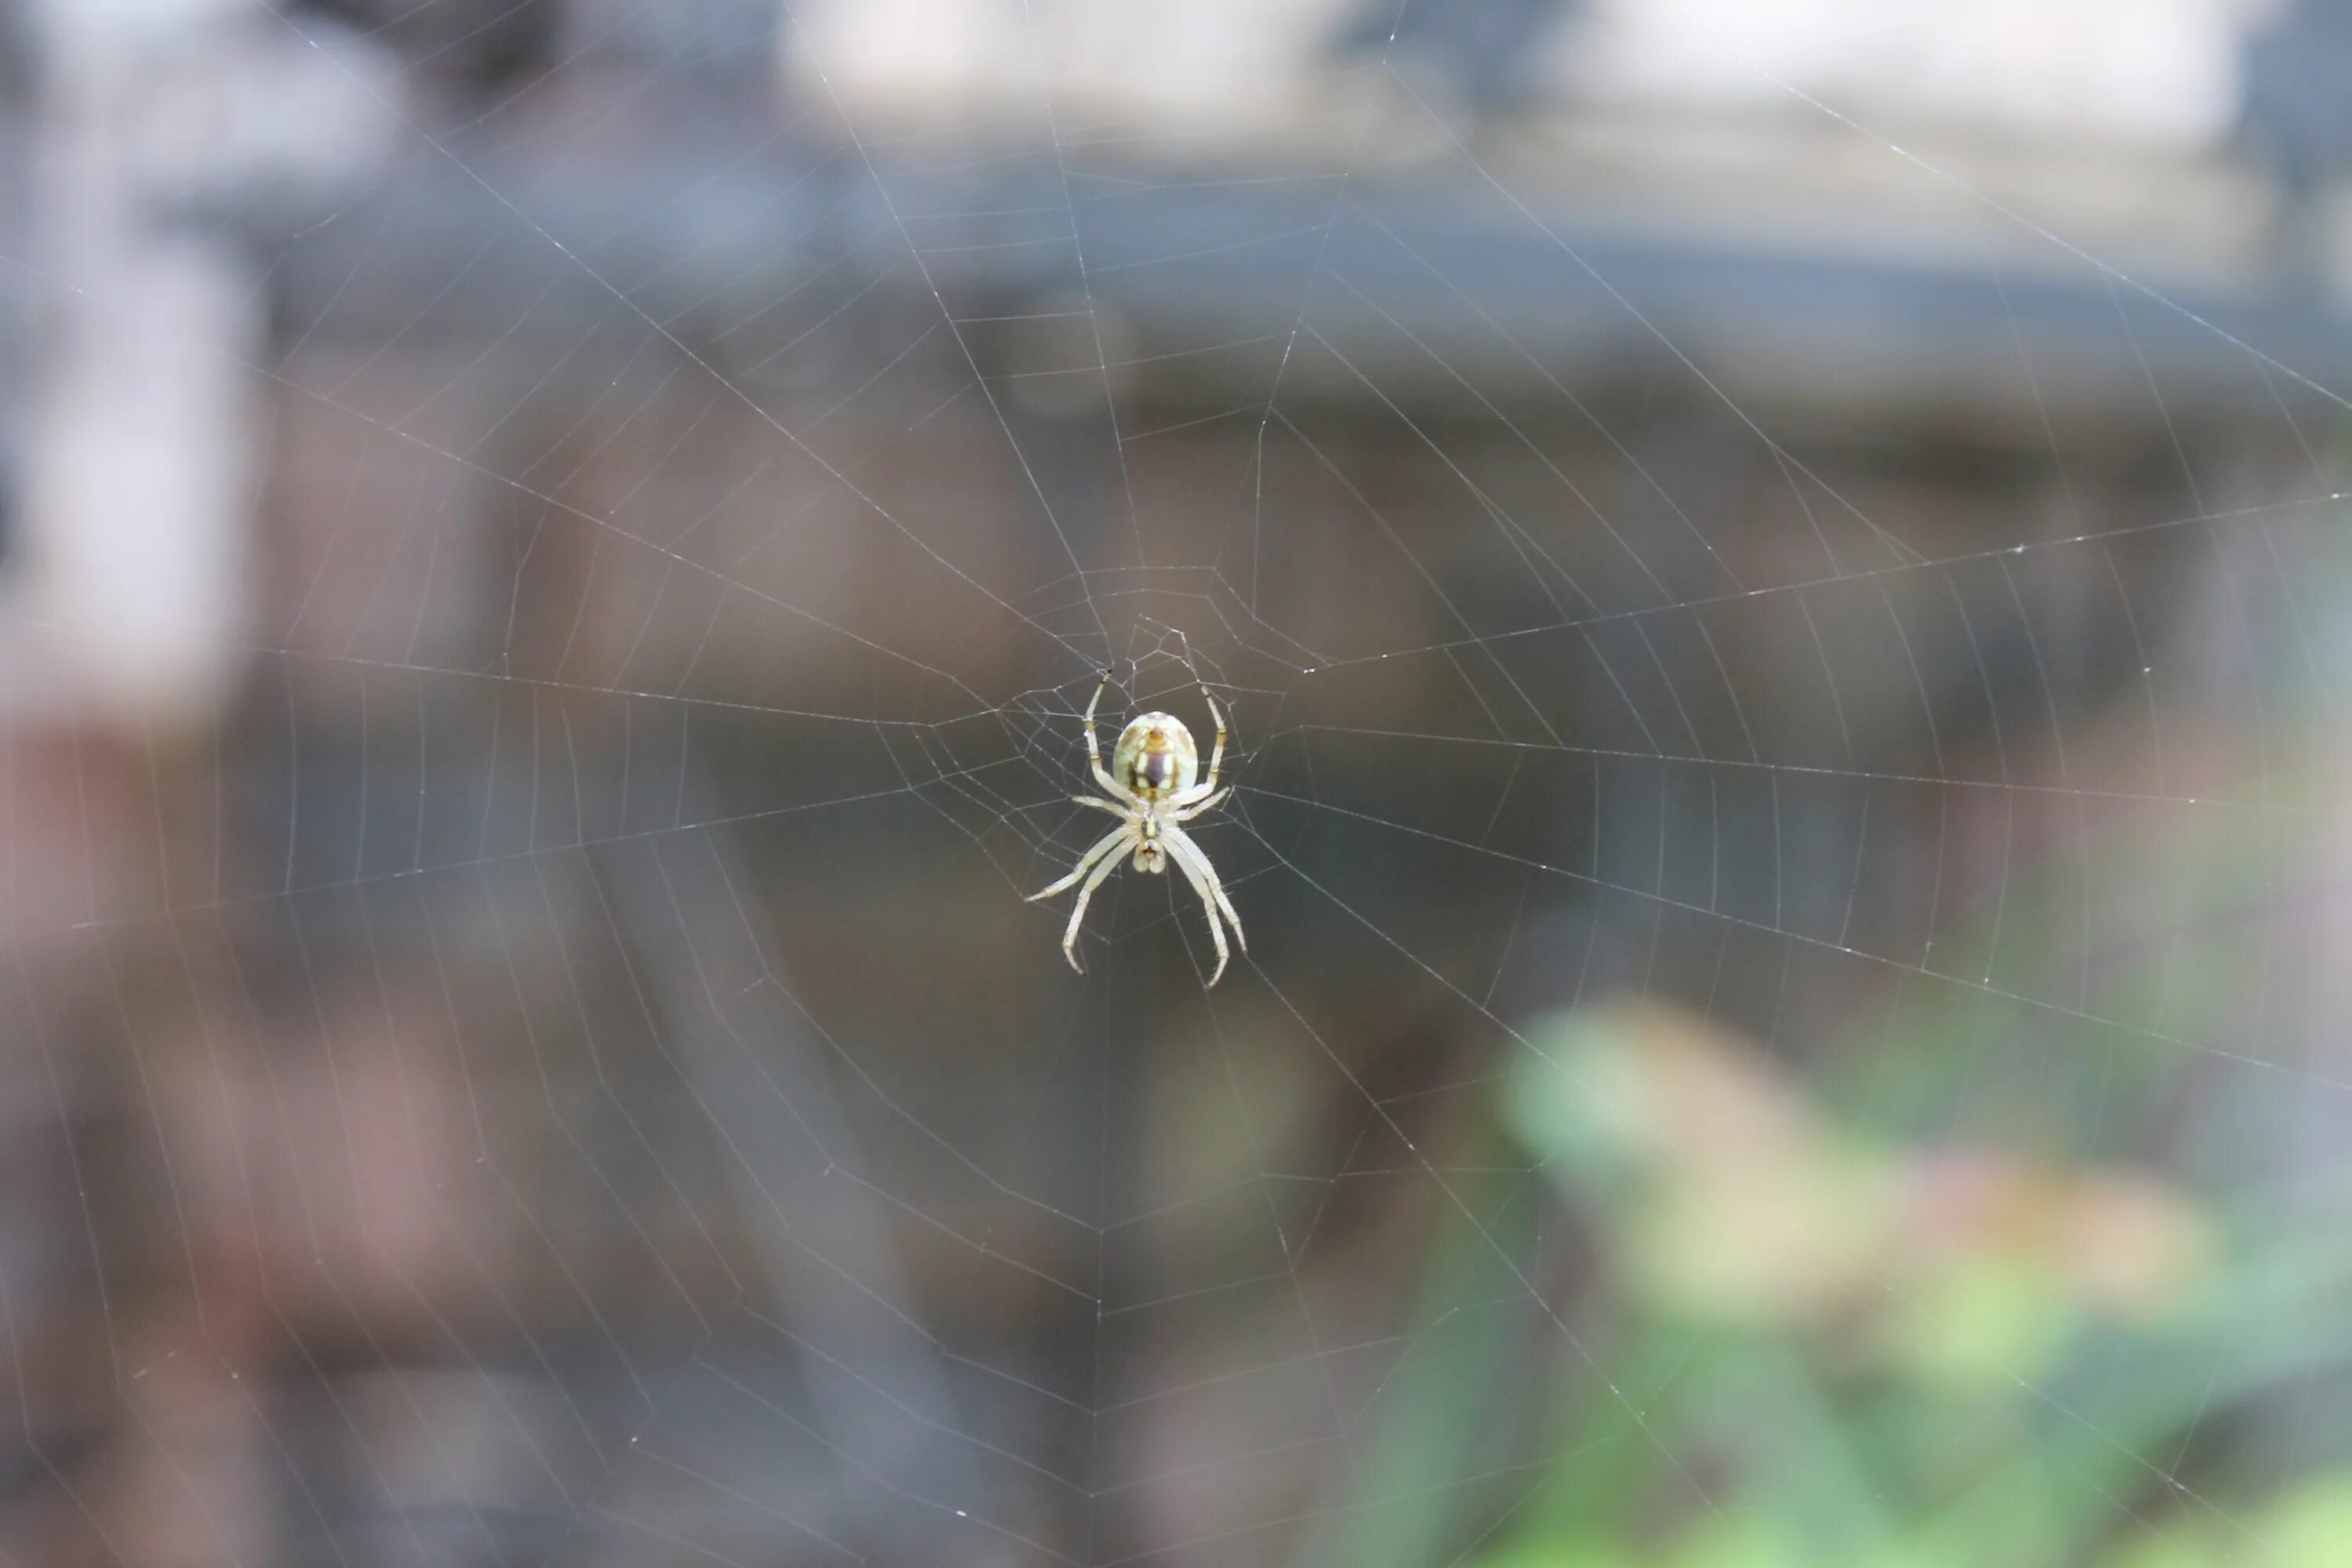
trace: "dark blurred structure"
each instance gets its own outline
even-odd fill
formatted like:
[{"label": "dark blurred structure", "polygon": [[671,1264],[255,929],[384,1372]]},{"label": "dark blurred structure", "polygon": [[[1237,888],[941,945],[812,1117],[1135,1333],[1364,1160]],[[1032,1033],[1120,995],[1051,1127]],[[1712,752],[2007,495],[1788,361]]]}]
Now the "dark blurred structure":
[{"label": "dark blurred structure", "polygon": [[2352,163],[2352,112],[2341,89],[2340,65],[2352,52],[2352,10],[2336,0],[2299,0],[2283,9],[2247,47],[2243,130],[2252,153],[2273,167],[2283,190],[2289,243],[2313,251],[2295,259],[2318,271],[2323,287],[2329,258],[2325,205],[2334,184]]},{"label": "dark blurred structure", "polygon": [[[1894,1142],[1945,1134],[2200,1180],[2333,1144],[2346,1072],[2332,1047],[2343,386],[2352,382],[2336,130],[2313,85],[2352,71],[2334,9],[2304,5],[2245,44],[2243,94],[2197,121],[2159,72],[2144,121],[1911,98],[1899,49],[1853,122],[1828,113],[1870,61],[1725,94],[1640,70],[1640,5],[1229,5],[1154,16],[936,4],[111,0],[9,11],[6,557],[5,1320],[14,1450],[0,1474],[0,1560],[28,1563],[1465,1562],[1506,1547],[1569,1409],[1688,1488],[1643,1526],[1664,1539],[1742,1473],[1733,1439],[1659,1436],[1673,1364],[1607,1370],[1609,1225],[1551,1191],[1526,1103],[1495,1098],[1557,1013],[1629,994],[1703,1015],[1766,1068],[1672,1044],[1655,1103],[1696,1126],[1802,1086]],[[1204,835],[1249,922],[1255,963],[1204,996],[1192,911],[1114,882],[1075,982],[1025,893],[1076,854],[1080,708],[1107,664],[1130,707],[1217,681],[1237,713],[1236,820]],[[2277,1401],[2248,1394],[2211,1468],[2116,1483],[2207,1493],[2290,1469]],[[1457,1331],[1511,1353],[1471,1410],[1391,1426]],[[2245,945],[2198,968],[2194,870],[2252,867],[2209,918]],[[2030,1206],[2034,1182],[2006,1168],[1950,1186]],[[2052,1213],[2108,1215],[2111,1186],[2068,1177]],[[2119,994],[2152,948],[2197,983]]]}]

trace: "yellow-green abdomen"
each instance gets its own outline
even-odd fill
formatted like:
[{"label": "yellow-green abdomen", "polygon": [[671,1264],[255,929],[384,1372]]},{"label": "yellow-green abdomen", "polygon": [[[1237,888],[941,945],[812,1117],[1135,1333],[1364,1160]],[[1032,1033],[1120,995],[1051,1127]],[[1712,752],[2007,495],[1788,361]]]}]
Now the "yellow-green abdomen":
[{"label": "yellow-green abdomen", "polygon": [[1198,773],[1197,748],[1186,725],[1171,714],[1157,712],[1141,714],[1129,723],[1116,742],[1110,770],[1113,777],[1145,802],[1158,802],[1192,786]]}]

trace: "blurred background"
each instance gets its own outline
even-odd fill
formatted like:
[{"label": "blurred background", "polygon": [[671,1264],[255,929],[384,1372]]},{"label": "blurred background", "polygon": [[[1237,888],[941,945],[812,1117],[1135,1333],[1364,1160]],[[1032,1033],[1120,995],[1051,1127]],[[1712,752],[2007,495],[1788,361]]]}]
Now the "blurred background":
[{"label": "blurred background", "polygon": [[[2352,8],[2339,0],[2070,0],[1901,9],[1851,0],[9,0],[0,37],[0,1564],[1291,1564],[1482,1568],[2300,1565],[2352,1560],[2352,1050],[2347,1047],[2352,405]],[[1122,871],[1096,898],[1070,973],[1065,898],[1025,905],[1095,838],[1080,718],[1107,669],[1106,731],[1160,706],[1209,737],[1204,683],[1232,715],[1231,802],[1195,825],[1251,939],[1221,982],[1190,890]]]}]

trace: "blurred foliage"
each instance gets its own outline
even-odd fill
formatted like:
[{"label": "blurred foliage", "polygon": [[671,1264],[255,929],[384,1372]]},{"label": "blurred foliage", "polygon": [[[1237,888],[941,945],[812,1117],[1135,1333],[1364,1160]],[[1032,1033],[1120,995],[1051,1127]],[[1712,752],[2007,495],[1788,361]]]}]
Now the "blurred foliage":
[{"label": "blurred foliage", "polygon": [[[1518,1065],[1430,1157],[1458,1201],[1425,1266],[1424,1299],[1350,1510],[1365,1522],[1311,1560],[1365,1564],[1465,1562],[1479,1568],[1754,1568],[2082,1564],[2108,1568],[2310,1564],[2352,1558],[2352,1451],[2328,1410],[2352,1356],[2340,1325],[2352,1286],[2352,1241],[2307,1222],[2311,1171],[2209,1127],[2295,1098],[2296,1076],[2235,1071],[2219,1090],[2185,1039],[2222,1039],[2263,922],[2245,915],[2280,847],[2214,841],[2162,812],[2094,830],[2095,855],[2170,867],[2179,924],[2084,973],[2088,1006],[1987,1005],[1985,987],[1903,982],[1871,1028],[1798,1052],[1656,1001],[1584,1007],[1529,1029]],[[1958,923],[1937,952],[1948,973],[1990,973],[1997,944],[2018,944],[2054,972],[2084,956],[2057,939],[2059,914],[2011,891],[2000,913]],[[2100,1018],[2150,1020],[2123,1053],[2097,1047]],[[1516,1356],[1491,1303],[1515,1299],[1529,1354]],[[1508,1522],[1480,1541],[1449,1532],[1502,1510]],[[1513,1428],[1550,1458],[1512,1467]],[[2138,1150],[2129,1165],[2096,1151]]]}]

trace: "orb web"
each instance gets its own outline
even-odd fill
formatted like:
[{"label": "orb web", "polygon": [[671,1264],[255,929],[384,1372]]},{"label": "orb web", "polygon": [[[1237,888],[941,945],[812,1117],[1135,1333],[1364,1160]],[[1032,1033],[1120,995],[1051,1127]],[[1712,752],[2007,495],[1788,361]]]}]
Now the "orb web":
[{"label": "orb web", "polygon": [[[2326,290],[2283,286],[2217,99],[2218,9],[2170,7],[2146,51],[2163,111],[2112,60],[2060,113],[1958,29],[1816,58],[1793,28],[1736,71],[1641,7],[1185,7],[749,4],[264,7],[204,32],[236,158],[164,160],[171,257],[122,266],[77,230],[19,264],[75,331],[194,298],[252,468],[217,699],[86,731],[33,713],[9,748],[11,1229],[0,1279],[18,1434],[0,1516],[7,1560],[151,1561],[166,1540],[233,1562],[1635,1563],[2297,1561],[2348,1505],[2328,1295],[2343,1269],[2335,993],[2343,332]],[[1080,718],[1104,679],[1103,722],[1217,697],[1230,802],[1195,826],[1252,937],[1213,989],[1204,915],[1179,879],[1112,876],[1066,970],[1046,884],[1097,834]],[[126,702],[147,564],[22,552],[31,669],[87,647]],[[301,82],[348,132],[279,146],[240,76]]]}]

